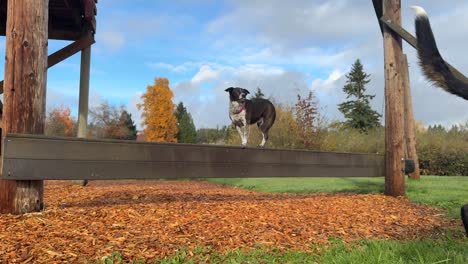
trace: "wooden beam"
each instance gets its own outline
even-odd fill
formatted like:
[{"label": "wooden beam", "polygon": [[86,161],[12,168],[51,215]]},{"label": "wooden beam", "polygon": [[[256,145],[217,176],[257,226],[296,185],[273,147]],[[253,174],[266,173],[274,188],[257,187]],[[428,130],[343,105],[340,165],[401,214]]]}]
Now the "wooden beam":
[{"label": "wooden beam", "polygon": [[[5,71],[5,90],[3,106],[3,135],[10,133],[44,134],[47,64],[48,16],[48,0],[17,0],[8,2]],[[43,180],[22,180],[18,181],[0,180],[0,213],[23,213],[39,211],[43,208]]]},{"label": "wooden beam", "polygon": [[[47,67],[49,68],[68,58],[72,56],[78,52],[90,46],[95,43],[94,37],[91,35],[86,34],[88,35],[83,36],[78,40],[57,51],[52,54],[48,56],[47,62],[48,66]],[[4,80],[0,81],[0,93],[1,95],[4,91]]]},{"label": "wooden beam", "polygon": [[415,122],[413,112],[411,90],[409,75],[409,71],[408,67],[407,56],[404,54],[402,62],[402,84],[404,91],[404,113],[405,121],[404,121],[406,153],[407,158],[414,160],[415,165],[415,169],[413,173],[410,173],[410,178],[415,180],[419,180],[420,178],[419,164],[418,157],[416,149],[415,126]]},{"label": "wooden beam", "polygon": [[[385,194],[392,196],[405,196],[405,181],[402,161],[404,157],[403,109],[402,68],[403,53],[402,52],[402,41],[400,37],[387,27],[384,27],[384,56],[385,78],[385,151]],[[399,25],[401,24],[401,0],[386,0],[383,4],[383,16],[385,20],[390,20]]]},{"label": "wooden beam", "polygon": [[2,177],[6,179],[63,179],[67,180],[122,179],[188,178],[247,177],[327,177],[382,176],[384,172],[384,161],[382,155],[307,151],[299,150],[284,150],[231,147],[225,146],[155,143],[118,140],[94,140],[74,138],[64,138],[29,135],[18,135],[8,134],[5,139]]}]

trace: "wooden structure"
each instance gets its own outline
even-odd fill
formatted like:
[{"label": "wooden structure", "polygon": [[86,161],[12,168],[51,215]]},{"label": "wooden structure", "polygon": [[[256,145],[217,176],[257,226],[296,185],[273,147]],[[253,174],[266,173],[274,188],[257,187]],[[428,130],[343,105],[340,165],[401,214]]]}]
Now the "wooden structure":
[{"label": "wooden structure", "polygon": [[[44,130],[46,91],[47,68],[52,66],[81,50],[89,47],[94,41],[93,37],[96,29],[96,0],[0,0],[0,35],[6,35],[5,80],[0,82],[0,91],[4,93],[2,124],[2,137],[9,133],[34,134],[43,134]],[[42,210],[43,204],[43,180],[10,180],[0,179],[0,213],[22,213]],[[48,57],[47,46],[48,39],[73,40],[73,43]]]},{"label": "wooden structure", "polygon": [[263,149],[226,146],[183,144],[137,142],[133,141],[76,139],[14,134],[8,134],[5,139],[5,145],[2,174],[4,179],[21,180],[38,180],[51,179],[80,180],[84,178],[105,180],[116,179],[190,178],[249,177],[328,177],[383,176],[383,155],[368,154],[321,152],[298,150]]},{"label": "wooden structure", "polygon": [[[45,113],[46,69],[82,50],[79,113],[79,137],[86,136],[87,101],[89,84],[90,50],[96,28],[96,0],[0,0],[0,35],[7,36],[5,82],[0,82],[0,92],[4,92],[3,124],[2,173],[0,180],[0,213],[23,213],[42,210],[43,179],[119,179],[241,177],[282,177],[337,176],[341,177],[360,176],[385,176],[385,193],[392,196],[404,195],[403,161],[404,156],[403,123],[403,99],[404,68],[401,38],[411,41],[411,35],[401,28],[400,0],[373,0],[384,38],[385,55],[386,105],[386,157],[370,154],[317,152],[294,150],[244,149],[232,147],[179,144],[165,144],[44,137],[36,134],[43,134]],[[60,39],[75,42],[47,57],[47,39]]]}]

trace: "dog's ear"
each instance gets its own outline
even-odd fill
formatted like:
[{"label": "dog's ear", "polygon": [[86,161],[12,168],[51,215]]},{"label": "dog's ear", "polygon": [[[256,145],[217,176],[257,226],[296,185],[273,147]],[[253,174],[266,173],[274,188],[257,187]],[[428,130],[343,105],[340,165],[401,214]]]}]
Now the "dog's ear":
[{"label": "dog's ear", "polygon": [[232,87],[230,87],[224,90],[227,92],[231,92],[234,88]]},{"label": "dog's ear", "polygon": [[251,94],[250,93],[247,89],[242,89],[243,92],[247,94]]}]

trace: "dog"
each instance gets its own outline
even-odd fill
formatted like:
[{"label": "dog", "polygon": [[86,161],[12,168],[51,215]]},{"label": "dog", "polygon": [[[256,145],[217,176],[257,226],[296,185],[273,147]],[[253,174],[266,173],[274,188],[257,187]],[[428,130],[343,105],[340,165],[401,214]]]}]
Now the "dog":
[{"label": "dog", "polygon": [[415,20],[415,28],[417,39],[417,48],[419,63],[425,76],[436,85],[448,92],[468,100],[468,83],[466,80],[462,80],[453,74],[439,52],[426,11],[422,7],[416,6],[412,6],[416,13]]},{"label": "dog", "polygon": [[256,123],[262,134],[263,138],[261,142],[258,146],[262,148],[264,147],[268,139],[269,130],[274,124],[276,116],[276,111],[272,102],[266,99],[260,98],[250,99],[245,98],[251,93],[246,89],[238,87],[230,87],[224,90],[229,93],[230,98],[229,111],[229,115],[232,122],[241,137],[242,147],[246,147],[250,130],[249,126]]},{"label": "dog", "polygon": [[465,229],[466,235],[468,238],[468,204],[465,204],[465,205],[461,207],[461,216],[463,224]]}]

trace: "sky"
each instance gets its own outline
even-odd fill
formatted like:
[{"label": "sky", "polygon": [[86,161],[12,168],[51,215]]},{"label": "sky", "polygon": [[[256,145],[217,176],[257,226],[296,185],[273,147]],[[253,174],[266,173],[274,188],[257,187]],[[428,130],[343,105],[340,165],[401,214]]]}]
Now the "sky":
[{"label": "sky", "polygon": [[[323,115],[330,120],[343,120],[343,116],[337,109],[337,105],[347,98],[341,89],[346,81],[346,74],[355,60],[360,59],[364,66],[364,70],[371,75],[371,81],[367,86],[368,93],[377,95],[372,102],[372,108],[383,115],[384,103],[383,41],[371,0],[174,0],[170,1],[124,0],[100,0],[98,4],[96,43],[92,47],[90,91],[90,108],[104,101],[125,106],[141,130],[141,118],[136,106],[141,101],[140,97],[157,77],[168,77],[174,96],[174,104],[182,101],[192,115],[197,128],[217,127],[230,124],[228,113],[228,95],[224,90],[231,86],[239,86],[254,92],[259,87],[277,102],[286,104],[295,102],[297,94],[305,95],[311,90],[316,94]],[[464,0],[439,1],[405,0],[402,4],[403,27],[414,34],[412,5],[422,5],[429,14],[439,48],[444,58],[463,73],[468,74],[468,53],[464,51],[468,43],[468,2]],[[427,125],[440,124],[448,127],[468,121],[468,102],[431,85],[422,75],[417,63],[415,50],[404,43],[404,51],[408,57],[415,119]],[[80,58],[78,54],[49,69],[47,80],[47,106],[49,110],[60,105],[71,106],[72,114],[76,116],[78,103]],[[49,54],[70,43],[51,40],[49,44]],[[5,48],[5,38],[0,36],[0,58],[4,58]],[[4,75],[4,64],[0,64],[0,76]]]}]

